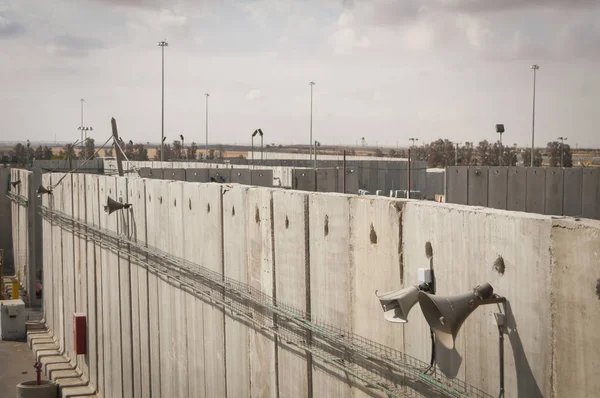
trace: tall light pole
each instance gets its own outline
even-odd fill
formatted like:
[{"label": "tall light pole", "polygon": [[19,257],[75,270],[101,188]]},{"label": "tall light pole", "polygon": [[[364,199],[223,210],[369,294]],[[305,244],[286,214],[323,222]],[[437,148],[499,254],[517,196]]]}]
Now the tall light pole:
[{"label": "tall light pole", "polygon": [[309,140],[310,144],[309,150],[310,154],[309,160],[312,160],[313,142],[312,135],[313,137],[313,87],[316,83],[312,81],[310,83],[310,142]]},{"label": "tall light pole", "polygon": [[538,69],[539,71],[539,65],[535,64],[534,64],[529,67],[533,70],[533,100],[532,123],[532,134],[531,155],[531,159],[530,166],[533,167],[534,165],[534,146],[535,124],[535,104],[536,82],[536,73]]},{"label": "tall light pole", "polygon": [[561,149],[560,147],[561,152],[560,157],[561,167],[564,167],[563,154],[564,156],[564,141],[568,139],[567,137],[561,137],[563,136],[556,138],[561,141]]},{"label": "tall light pole", "polygon": [[455,166],[457,166],[458,161],[458,157],[459,145],[460,143],[456,142],[458,143],[455,143],[456,147],[455,154]]},{"label": "tall light pole", "polygon": [[210,95],[209,93],[205,93],[206,101],[206,107],[205,124],[206,122],[205,131],[205,136],[206,134],[205,143],[205,153],[208,154],[208,99]]},{"label": "tall light pole", "polygon": [[164,48],[169,44],[165,41],[161,41],[156,44],[161,47],[162,72],[162,83],[161,88],[162,86],[161,96],[162,100],[161,113],[161,148],[160,161],[163,162],[164,144],[164,88]]},{"label": "tall light pole", "polygon": [[[182,157],[186,154],[185,153],[184,136],[181,134],[180,133],[181,143],[181,149],[180,158],[184,158]],[[187,160],[187,156],[185,156],[186,158]]]},{"label": "tall light pole", "polygon": [[80,136],[82,150],[83,148],[83,137],[84,131],[83,133],[84,123],[84,101],[86,101],[82,98],[80,99],[81,105],[81,117],[80,128],[80,132],[81,138]]},{"label": "tall light pole", "polygon": [[319,141],[315,140],[314,143],[314,149],[315,153],[314,162],[314,167],[316,170],[317,166],[317,147],[320,147],[321,145],[321,143]]}]

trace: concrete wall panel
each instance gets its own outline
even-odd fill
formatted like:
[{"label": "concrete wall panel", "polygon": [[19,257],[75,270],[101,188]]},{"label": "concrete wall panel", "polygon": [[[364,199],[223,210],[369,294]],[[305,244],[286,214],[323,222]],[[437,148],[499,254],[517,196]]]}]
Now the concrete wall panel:
[{"label": "concrete wall panel", "polygon": [[167,180],[182,181],[186,181],[186,170],[182,168],[174,168],[172,169],[164,170],[163,173],[163,178]]},{"label": "concrete wall panel", "polygon": [[230,182],[231,178],[231,169],[223,168],[220,168],[216,169],[209,169],[209,182],[227,183]]},{"label": "concrete wall panel", "polygon": [[[437,295],[451,295],[467,292],[478,284],[489,282],[496,293],[506,297],[508,301],[506,312],[509,332],[505,342],[506,396],[540,397],[551,394],[550,375],[552,365],[550,299],[550,275],[552,226],[549,216],[525,215],[490,209],[481,210],[452,205],[440,205],[423,202],[410,202],[405,205],[403,221],[404,233],[404,262],[407,274],[405,283],[416,283],[416,268],[431,266],[434,270]],[[468,317],[458,333],[455,350],[449,351],[438,345],[436,354],[439,367],[448,375],[455,375],[491,394],[498,389],[497,347],[498,332],[493,320],[493,313],[499,310],[495,305],[480,307]],[[423,328],[420,310],[417,305],[410,313],[409,323],[405,325],[407,353],[423,360],[429,356],[428,328]],[[493,268],[498,256],[502,256],[505,267],[502,274]],[[461,239],[447,239],[447,231],[461,231]],[[422,339],[420,343],[411,338],[413,328],[417,328]],[[432,258],[428,260],[424,248],[428,241],[431,246]],[[409,349],[408,345],[422,347],[422,353]],[[538,298],[532,306],[532,295]]]},{"label": "concrete wall panel", "polygon": [[582,216],[582,200],[583,168],[566,168],[564,172],[564,215],[571,216]]},{"label": "concrete wall panel", "polygon": [[520,167],[508,167],[508,172],[507,205],[506,210],[522,211],[526,211],[527,178],[527,169]]},{"label": "concrete wall panel", "polygon": [[292,189],[307,191],[316,191],[316,171],[309,169],[292,169]]},{"label": "concrete wall panel", "polygon": [[449,203],[464,204],[468,203],[468,167],[448,167],[446,173],[446,201]]},{"label": "concrete wall panel", "polygon": [[545,210],[544,214],[555,215],[562,215],[563,209],[563,179],[564,177],[563,168],[547,168],[545,178],[546,178],[545,185]]},{"label": "concrete wall panel", "polygon": [[256,186],[267,187],[272,187],[274,182],[273,174],[274,175],[273,170],[251,170],[251,181],[252,185]]},{"label": "concrete wall panel", "polygon": [[[350,240],[350,197],[341,195],[310,195],[309,200],[309,224],[311,232],[310,239],[310,289],[311,313],[314,319],[326,320],[330,324],[345,331],[352,331],[352,319],[348,316],[352,311],[352,299],[348,299],[352,293],[353,285],[352,278],[354,273],[349,244]],[[316,364],[313,368],[313,386],[315,386],[314,396],[341,396],[345,397],[352,396],[352,389],[347,377],[343,372],[326,369]]]},{"label": "concrete wall panel", "polygon": [[545,209],[545,169],[543,168],[533,167],[535,168],[527,168],[526,197],[526,212],[535,213],[543,214]]},{"label": "concrete wall panel", "polygon": [[586,168],[581,172],[583,173],[582,180],[582,216],[587,218],[600,219],[600,169],[596,168]]},{"label": "concrete wall panel", "polygon": [[[309,242],[308,231],[308,194],[299,192],[275,190],[273,194],[274,223],[276,278],[277,301],[302,311],[309,312],[307,305],[308,271],[309,254],[308,249]],[[295,349],[285,345],[279,345],[277,360],[278,364],[279,394],[281,398],[304,397],[308,396],[308,382],[306,355],[304,351]]]},{"label": "concrete wall panel", "polygon": [[600,222],[588,220],[581,222],[570,220],[555,220],[552,236],[553,244],[553,265],[555,277],[553,283],[553,303],[556,315],[551,318],[554,329],[553,342],[555,356],[552,378],[555,396],[593,396],[600,388],[600,372],[598,368],[598,348],[600,344],[600,321],[597,315],[598,302],[600,298],[599,288],[600,284],[600,276],[598,268],[598,255],[600,255]]},{"label": "concrete wall panel", "polygon": [[489,169],[486,167],[468,167],[468,205],[481,206],[487,206],[488,202],[488,174]]},{"label": "concrete wall panel", "polygon": [[[14,261],[13,256],[13,241],[11,224],[13,226],[12,215],[12,203],[6,195],[0,195],[0,219],[4,220],[0,229],[0,248],[4,250],[4,272],[8,272],[12,269],[12,265]],[[5,168],[0,168],[0,190],[6,191],[9,184],[11,169]]]},{"label": "concrete wall panel", "polygon": [[337,174],[338,169],[316,169],[316,182],[317,192],[337,192],[338,190],[337,183],[338,179]]},{"label": "concrete wall panel", "polygon": [[208,171],[209,170],[205,169],[190,168],[186,170],[186,181],[191,182],[209,182]]},{"label": "concrete wall panel", "polygon": [[237,183],[245,185],[252,185],[252,181],[251,170],[237,169],[231,171],[230,175],[231,177],[229,182],[233,183]]},{"label": "concrete wall panel", "polygon": [[[248,283],[247,221],[250,217],[247,205],[247,197],[248,187],[239,185],[229,186],[223,194],[223,231],[224,253],[224,276],[243,283]],[[229,312],[226,312],[225,320],[226,376],[228,397],[243,397],[250,396],[251,381],[250,376],[249,341],[248,328]]]},{"label": "concrete wall panel", "polygon": [[[272,190],[256,188],[249,190],[247,194],[247,234],[248,242],[247,246],[248,254],[248,284],[253,288],[268,296],[275,297],[274,282],[275,266],[274,259]],[[250,328],[248,335],[249,339],[250,387],[250,396],[263,397],[277,397],[276,352],[275,336],[266,330]],[[264,314],[269,323],[272,323],[272,316],[269,320],[269,314]]]},{"label": "concrete wall panel", "polygon": [[[508,181],[508,167],[490,167],[488,171],[488,206],[497,209],[506,209],[507,205],[508,191],[507,193]],[[428,174],[428,179],[430,178],[430,174]]]}]

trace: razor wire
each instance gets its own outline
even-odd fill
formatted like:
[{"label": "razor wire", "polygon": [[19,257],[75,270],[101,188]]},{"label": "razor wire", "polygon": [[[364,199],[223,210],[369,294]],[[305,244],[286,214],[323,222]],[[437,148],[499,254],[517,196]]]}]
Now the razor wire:
[{"label": "razor wire", "polygon": [[278,342],[304,351],[320,364],[352,376],[362,383],[354,383],[358,388],[379,390],[391,397],[463,397],[492,398],[489,394],[456,378],[449,378],[434,368],[433,374],[428,374],[429,364],[395,349],[381,344],[313,317],[309,313],[279,302],[274,298],[251,286],[192,262],[175,256],[121,234],[86,222],[60,211],[42,206],[40,212],[45,219],[65,230],[69,230],[83,238],[89,239],[121,256],[126,256],[168,282],[201,298],[205,301],[228,310],[231,316],[253,325],[259,330],[271,333],[278,337]]}]

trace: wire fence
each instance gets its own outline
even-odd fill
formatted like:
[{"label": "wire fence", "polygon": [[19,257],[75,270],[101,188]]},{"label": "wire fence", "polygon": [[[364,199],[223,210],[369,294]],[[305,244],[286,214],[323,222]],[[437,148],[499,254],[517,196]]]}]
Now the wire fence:
[{"label": "wire fence", "polygon": [[44,219],[83,238],[91,241],[131,260],[170,283],[212,304],[220,307],[231,316],[252,326],[259,331],[277,336],[278,343],[293,348],[304,350],[311,359],[320,365],[354,378],[354,386],[368,392],[378,390],[392,397],[474,397],[489,398],[493,396],[456,378],[448,378],[435,368],[431,369],[428,364],[404,353],[343,329],[319,319],[314,319],[311,314],[280,302],[256,288],[189,261],[147,245],[128,236],[86,222],[60,211],[42,205],[40,212]]}]

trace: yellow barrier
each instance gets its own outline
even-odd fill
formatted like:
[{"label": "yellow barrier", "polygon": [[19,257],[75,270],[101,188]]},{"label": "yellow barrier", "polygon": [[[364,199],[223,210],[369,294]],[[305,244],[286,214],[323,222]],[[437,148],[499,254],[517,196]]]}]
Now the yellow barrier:
[{"label": "yellow barrier", "polygon": [[12,285],[12,299],[15,300],[19,299],[19,284],[18,280],[16,281],[13,280]]}]

